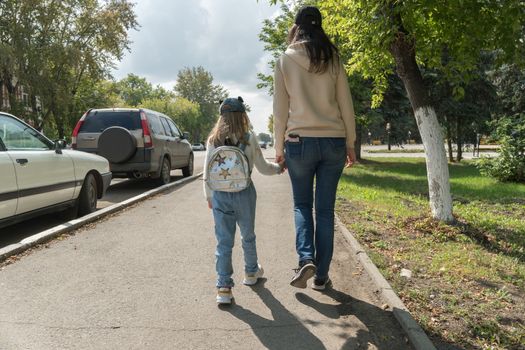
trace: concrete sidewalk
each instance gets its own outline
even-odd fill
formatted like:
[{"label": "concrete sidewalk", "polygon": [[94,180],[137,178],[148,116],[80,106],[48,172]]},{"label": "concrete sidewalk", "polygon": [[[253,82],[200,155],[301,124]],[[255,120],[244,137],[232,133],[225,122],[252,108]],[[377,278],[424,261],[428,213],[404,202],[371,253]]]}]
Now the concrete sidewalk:
[{"label": "concrete sidewalk", "polygon": [[333,288],[324,293],[292,288],[289,284],[296,262],[291,192],[288,175],[265,177],[255,174],[254,179],[258,193],[258,204],[256,226],[259,259],[265,270],[266,278],[254,287],[242,286],[243,267],[241,246],[238,235],[234,251],[235,305],[219,308],[215,303],[214,239],[212,217],[202,195],[202,181],[198,180],[172,191],[152,198],[77,231],[75,235],[56,240],[30,252],[11,264],[2,266],[0,273],[0,350],[28,349],[257,349],[410,349],[406,337],[391,312],[381,309],[383,304],[374,294],[375,288],[349,251],[344,236],[337,232],[334,260],[331,271]]}]

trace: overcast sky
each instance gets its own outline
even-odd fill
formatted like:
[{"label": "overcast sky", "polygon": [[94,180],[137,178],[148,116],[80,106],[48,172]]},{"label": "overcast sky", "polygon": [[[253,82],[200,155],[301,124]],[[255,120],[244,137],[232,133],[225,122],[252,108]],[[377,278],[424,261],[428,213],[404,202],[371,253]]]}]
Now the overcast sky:
[{"label": "overcast sky", "polygon": [[138,31],[131,31],[130,36],[132,41],[131,50],[118,65],[114,75],[116,79],[120,79],[131,73],[144,77],[155,86],[159,84],[168,89],[173,89],[178,71],[186,67],[202,66],[214,76],[214,83],[223,85],[233,97],[242,96],[244,100],[252,109],[249,115],[256,132],[267,132],[267,120],[272,111],[272,101],[266,90],[260,90],[256,88],[258,72],[270,73],[267,67],[268,56],[263,50],[263,44],[259,42],[258,35],[261,29],[263,20],[274,16],[279,8],[268,4],[268,0],[190,0],[137,0],[136,13],[140,27]]}]

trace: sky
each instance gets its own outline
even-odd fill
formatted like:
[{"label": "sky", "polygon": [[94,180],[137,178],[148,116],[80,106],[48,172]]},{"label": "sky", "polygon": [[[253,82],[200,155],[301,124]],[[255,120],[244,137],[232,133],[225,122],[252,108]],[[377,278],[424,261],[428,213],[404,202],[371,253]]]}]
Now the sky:
[{"label": "sky", "polygon": [[117,65],[113,75],[118,80],[132,73],[145,78],[155,86],[159,85],[171,90],[175,84],[178,71],[184,68],[202,66],[213,75],[215,84],[219,84],[226,88],[232,97],[242,96],[246,104],[251,107],[250,118],[256,132],[267,132],[267,121],[272,112],[272,100],[267,91],[257,89],[257,72],[271,74],[270,69],[266,66],[270,56],[263,51],[263,43],[259,42],[258,36],[264,19],[275,17],[279,10],[278,6],[270,6],[268,0],[136,0],[135,10],[140,27],[137,31],[130,31],[131,49]]}]

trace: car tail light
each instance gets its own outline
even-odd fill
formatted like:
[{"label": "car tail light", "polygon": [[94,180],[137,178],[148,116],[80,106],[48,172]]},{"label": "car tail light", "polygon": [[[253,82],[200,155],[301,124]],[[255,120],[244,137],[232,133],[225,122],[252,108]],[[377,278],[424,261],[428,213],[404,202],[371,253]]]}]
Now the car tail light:
[{"label": "car tail light", "polygon": [[150,131],[148,123],[146,116],[144,112],[141,112],[140,114],[142,129],[143,130],[144,146],[145,148],[149,148],[153,147],[153,145]]},{"label": "car tail light", "polygon": [[77,137],[80,130],[88,113],[89,112],[86,112],[77,123],[73,131],[72,136],[72,147],[73,149],[77,149]]}]

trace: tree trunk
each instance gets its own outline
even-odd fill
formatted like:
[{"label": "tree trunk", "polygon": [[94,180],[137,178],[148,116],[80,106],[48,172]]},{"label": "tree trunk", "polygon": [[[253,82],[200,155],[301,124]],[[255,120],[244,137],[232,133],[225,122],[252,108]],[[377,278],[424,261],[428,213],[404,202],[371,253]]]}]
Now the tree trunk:
[{"label": "tree trunk", "polygon": [[449,171],[441,128],[434,109],[429,102],[429,95],[416,61],[414,45],[413,41],[409,40],[402,31],[398,31],[396,38],[392,44],[390,50],[396,62],[397,73],[403,82],[413,109],[426,154],[426,163],[431,212],[434,218],[444,222],[450,223],[454,221],[452,210],[452,200],[449,181]]},{"label": "tree trunk", "polygon": [[456,118],[456,124],[457,144],[457,159],[456,157],[457,162],[460,162],[462,159],[462,150],[463,140],[462,136],[461,123],[460,118]]},{"label": "tree trunk", "polygon": [[362,159],[361,154],[362,134],[362,126],[359,124],[357,124],[356,127],[356,139],[355,146],[354,144],[355,150],[356,158],[358,161]]},{"label": "tree trunk", "polygon": [[454,161],[453,152],[452,138],[452,134],[450,124],[448,119],[447,117],[446,127],[447,137],[447,141],[449,157],[449,161],[452,162]]}]

